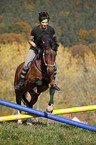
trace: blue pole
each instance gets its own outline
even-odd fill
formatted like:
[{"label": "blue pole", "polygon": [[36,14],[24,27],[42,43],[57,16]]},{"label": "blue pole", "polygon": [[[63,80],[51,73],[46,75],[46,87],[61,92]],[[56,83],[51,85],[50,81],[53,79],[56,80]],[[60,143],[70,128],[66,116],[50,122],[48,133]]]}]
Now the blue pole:
[{"label": "blue pole", "polygon": [[37,110],[33,109],[20,105],[13,103],[3,100],[0,99],[0,104],[6,106],[17,109],[23,111],[33,114],[43,117],[47,118],[61,122],[69,124],[75,126],[86,129],[91,130],[96,132],[96,127],[82,123],[81,123],[68,119],[58,116],[50,114],[48,114],[45,112],[44,112]]}]

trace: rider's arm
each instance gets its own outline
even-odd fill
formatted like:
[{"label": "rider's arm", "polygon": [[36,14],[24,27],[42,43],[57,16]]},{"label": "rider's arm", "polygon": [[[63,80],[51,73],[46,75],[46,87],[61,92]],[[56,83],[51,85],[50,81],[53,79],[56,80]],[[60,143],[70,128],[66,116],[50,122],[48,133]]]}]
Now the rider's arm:
[{"label": "rider's arm", "polygon": [[51,32],[53,37],[53,41],[57,44],[58,47],[59,45],[57,41],[57,38],[55,34],[55,29],[51,27]]},{"label": "rider's arm", "polygon": [[54,34],[53,33],[53,39],[54,41],[57,45],[58,47],[59,45],[57,41],[56,35]]},{"label": "rider's arm", "polygon": [[34,40],[34,36],[30,35],[29,38],[28,43],[29,41],[30,46],[31,45],[38,50],[39,49],[36,44],[35,44],[33,40]]}]

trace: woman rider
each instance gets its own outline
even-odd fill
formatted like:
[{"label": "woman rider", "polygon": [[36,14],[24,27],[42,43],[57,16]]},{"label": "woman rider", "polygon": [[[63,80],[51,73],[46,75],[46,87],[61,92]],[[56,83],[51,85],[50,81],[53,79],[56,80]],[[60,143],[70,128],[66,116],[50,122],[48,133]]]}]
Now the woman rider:
[{"label": "woman rider", "polygon": [[[55,31],[52,27],[48,25],[49,19],[49,14],[46,12],[42,12],[40,13],[39,14],[39,19],[40,25],[35,27],[31,32],[30,37],[29,35],[29,39],[28,41],[31,46],[28,53],[23,67],[20,78],[20,82],[15,86],[15,90],[16,88],[17,90],[22,88],[24,83],[27,72],[29,68],[28,63],[29,65],[29,62],[33,60],[33,58],[37,55],[39,50],[40,50],[36,44],[36,41],[38,37],[42,34],[47,33],[53,40],[57,42],[56,40]],[[54,77],[56,77],[57,68],[55,64],[55,73]],[[55,84],[55,89],[59,91],[60,90],[58,86]]]}]

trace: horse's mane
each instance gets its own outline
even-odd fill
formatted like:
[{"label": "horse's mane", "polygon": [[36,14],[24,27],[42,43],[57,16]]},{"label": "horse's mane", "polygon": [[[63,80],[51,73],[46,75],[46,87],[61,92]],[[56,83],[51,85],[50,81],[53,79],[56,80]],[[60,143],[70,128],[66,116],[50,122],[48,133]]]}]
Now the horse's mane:
[{"label": "horse's mane", "polygon": [[55,39],[53,39],[48,35],[50,34],[45,33],[43,34],[41,34],[37,39],[36,43],[39,48],[44,49],[51,49],[55,51],[57,51],[58,44],[57,46],[57,43],[53,40]]}]

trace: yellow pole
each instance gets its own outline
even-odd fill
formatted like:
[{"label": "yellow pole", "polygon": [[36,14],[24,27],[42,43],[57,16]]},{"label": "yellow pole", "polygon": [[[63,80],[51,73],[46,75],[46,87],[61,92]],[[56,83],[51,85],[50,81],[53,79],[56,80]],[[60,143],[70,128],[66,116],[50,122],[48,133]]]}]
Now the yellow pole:
[{"label": "yellow pole", "polygon": [[22,119],[33,118],[34,116],[34,118],[38,116],[31,114],[33,115],[23,114],[16,114],[18,115],[14,115],[4,116],[0,117],[0,122],[4,121],[8,121]]},{"label": "yellow pole", "polygon": [[96,105],[92,105],[90,106],[85,106],[79,107],[69,108],[63,109],[53,110],[52,114],[55,115],[64,114],[73,113],[87,111],[96,110]]},{"label": "yellow pole", "polygon": [[[53,110],[52,114],[55,115],[64,114],[73,113],[80,112],[89,111],[96,110],[96,105],[93,105],[89,106],[85,106],[79,107],[69,108],[63,109]],[[19,115],[14,115],[4,116],[0,117],[0,122],[4,121],[8,121],[22,119],[33,118],[38,117],[40,116],[35,115],[31,114],[33,115],[29,114],[17,114]]]}]

